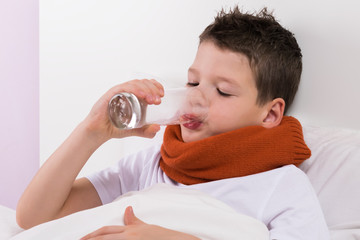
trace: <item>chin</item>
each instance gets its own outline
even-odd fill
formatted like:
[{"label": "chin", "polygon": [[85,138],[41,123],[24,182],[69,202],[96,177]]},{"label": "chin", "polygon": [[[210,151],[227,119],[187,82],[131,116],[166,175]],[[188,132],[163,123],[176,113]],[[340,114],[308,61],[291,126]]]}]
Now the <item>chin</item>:
[{"label": "chin", "polygon": [[195,131],[190,130],[186,128],[183,126],[181,126],[181,132],[182,138],[185,143],[190,142],[192,142],[200,140],[206,138],[201,132]]}]

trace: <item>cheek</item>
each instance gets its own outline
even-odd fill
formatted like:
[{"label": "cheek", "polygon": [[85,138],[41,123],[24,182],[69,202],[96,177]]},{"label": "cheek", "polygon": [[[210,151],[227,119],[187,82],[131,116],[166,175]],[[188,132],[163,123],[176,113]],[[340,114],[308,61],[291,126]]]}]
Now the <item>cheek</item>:
[{"label": "cheek", "polygon": [[242,111],[240,110],[244,109],[240,104],[231,102],[232,101],[227,101],[229,102],[224,102],[221,104],[219,104],[212,106],[210,111],[209,112],[213,118],[232,118],[240,114],[241,114]]},{"label": "cheek", "polygon": [[251,125],[255,125],[258,124],[258,112],[256,107],[245,104],[233,103],[228,103],[230,104],[214,107],[209,114],[212,120],[211,122],[217,127],[222,129],[222,131],[227,130],[232,130]]},{"label": "cheek", "polygon": [[247,106],[242,109],[242,111],[239,111],[237,115],[237,117],[242,124],[244,126],[259,125],[261,122],[261,112],[257,106],[253,105],[251,107]]},{"label": "cheek", "polygon": [[208,117],[211,121],[212,122],[218,122],[225,118],[225,119],[227,118],[229,114],[227,109],[223,107],[219,106],[214,106],[210,108],[208,112]]},{"label": "cheek", "polygon": [[209,119],[208,126],[208,130],[216,134],[224,132],[231,130],[238,121],[239,117],[237,115],[239,114],[233,110],[235,109],[222,106],[214,108],[213,108],[209,111],[208,115]]}]

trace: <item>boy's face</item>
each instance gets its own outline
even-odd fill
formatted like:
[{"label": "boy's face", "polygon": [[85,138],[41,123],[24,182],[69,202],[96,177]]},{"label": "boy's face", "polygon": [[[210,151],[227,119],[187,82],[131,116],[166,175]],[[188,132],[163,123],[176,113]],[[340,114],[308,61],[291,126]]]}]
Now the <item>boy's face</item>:
[{"label": "boy's face", "polygon": [[254,77],[247,58],[245,55],[227,50],[222,50],[210,41],[206,41],[200,44],[196,57],[188,72],[188,86],[200,91],[202,99],[201,104],[206,104],[208,108],[208,114],[206,118],[199,122],[192,122],[181,125],[182,139],[186,142],[191,142],[247,126],[256,125],[260,125],[267,115],[266,106],[257,106],[256,101],[258,92],[255,83]]}]

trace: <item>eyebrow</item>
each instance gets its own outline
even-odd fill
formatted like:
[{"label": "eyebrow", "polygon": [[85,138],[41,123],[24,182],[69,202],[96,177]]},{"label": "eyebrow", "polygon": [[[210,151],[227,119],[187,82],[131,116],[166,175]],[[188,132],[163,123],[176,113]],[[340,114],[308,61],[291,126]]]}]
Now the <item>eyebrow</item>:
[{"label": "eyebrow", "polygon": [[217,79],[219,79],[223,81],[227,82],[232,85],[240,86],[238,82],[239,81],[234,80],[236,79],[229,78],[218,76],[217,75]]},{"label": "eyebrow", "polygon": [[[239,83],[234,79],[221,76],[216,76],[216,80],[217,79],[227,82],[232,85],[235,85],[240,87]],[[188,70],[188,72],[193,73],[191,74],[199,75],[198,69],[197,71],[195,68],[191,68],[191,66]]]}]

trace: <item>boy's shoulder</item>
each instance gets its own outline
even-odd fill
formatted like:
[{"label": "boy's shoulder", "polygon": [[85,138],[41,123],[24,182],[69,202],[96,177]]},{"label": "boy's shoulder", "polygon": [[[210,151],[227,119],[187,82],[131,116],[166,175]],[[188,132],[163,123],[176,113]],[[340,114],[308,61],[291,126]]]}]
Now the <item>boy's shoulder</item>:
[{"label": "boy's shoulder", "polygon": [[273,179],[276,181],[275,179],[282,180],[289,178],[293,178],[306,180],[308,179],[306,174],[300,169],[294,165],[293,164],[289,164],[281,167],[266,171],[246,176],[244,177],[258,179],[260,178]]}]

